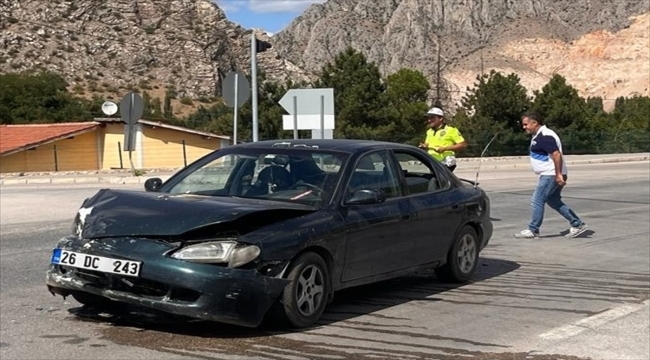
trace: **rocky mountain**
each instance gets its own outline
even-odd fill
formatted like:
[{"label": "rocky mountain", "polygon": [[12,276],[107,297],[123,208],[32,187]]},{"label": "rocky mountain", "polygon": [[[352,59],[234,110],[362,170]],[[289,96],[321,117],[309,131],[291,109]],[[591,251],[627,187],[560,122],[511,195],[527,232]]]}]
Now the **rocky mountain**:
[{"label": "rocky mountain", "polygon": [[427,75],[434,88],[439,85],[452,92],[448,104],[456,102],[475,81],[476,75],[493,69],[507,73],[516,72],[529,90],[540,89],[555,72],[561,74],[585,96],[602,96],[607,99],[634,94],[649,95],[650,69],[650,26],[648,22],[650,4],[648,0],[413,0],[330,0],[323,4],[313,5],[274,38],[280,55],[308,71],[315,71],[347,46],[360,50],[386,74],[404,67],[415,68]]},{"label": "rocky mountain", "polygon": [[[281,32],[272,37],[272,49],[258,55],[259,68],[272,79],[292,78],[302,80],[316,73],[339,52],[349,46],[364,52],[386,75],[403,67],[418,69],[428,76],[433,86],[450,90],[451,97],[446,99],[448,106],[457,101],[479,73],[494,70],[517,73],[528,90],[540,89],[553,73],[560,73],[585,96],[602,96],[608,99],[635,94],[649,95],[650,69],[650,0],[329,0],[323,4],[313,5]],[[152,97],[162,98],[170,86],[182,97],[212,101],[220,90],[220,80],[231,70],[250,71],[250,33],[256,31],[258,37],[269,40],[263,32],[244,28],[231,22],[214,2],[207,0],[0,0],[0,71],[5,72],[41,68],[52,70],[66,77],[72,90],[86,96],[96,95],[116,99],[134,88],[148,91]],[[177,115],[182,115],[182,102],[176,101]]]},{"label": "rocky mountain", "polygon": [[[178,98],[208,98],[220,92],[220,81],[230,70],[239,70],[248,73],[250,68],[250,37],[251,31],[229,21],[222,10],[211,1],[203,0],[93,0],[75,1],[53,0],[0,0],[0,72],[19,71],[37,68],[47,69],[64,75],[75,92],[86,95],[97,94],[118,99],[128,91],[135,88],[147,91],[162,99],[168,85],[178,93]],[[272,78],[299,77],[302,71],[279,57],[273,48],[258,55],[259,66]],[[264,33],[257,31],[258,38],[269,38]]]}]

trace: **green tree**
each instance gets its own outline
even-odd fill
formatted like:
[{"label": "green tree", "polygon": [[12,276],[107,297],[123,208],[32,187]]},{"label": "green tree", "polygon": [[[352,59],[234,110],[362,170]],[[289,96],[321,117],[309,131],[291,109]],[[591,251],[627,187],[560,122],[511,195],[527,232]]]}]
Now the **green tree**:
[{"label": "green tree", "polygon": [[[334,88],[336,119],[336,137],[364,139],[385,140],[414,143],[419,142],[424,133],[423,115],[427,107],[426,102],[429,83],[421,73],[413,70],[403,69],[389,76],[384,83],[376,66],[367,63],[364,55],[349,48],[336,57],[335,62],[325,66],[322,78],[314,84],[302,83],[269,81],[263,72],[259,72],[258,108],[259,140],[292,138],[293,130],[282,130],[282,118],[285,113],[279,102],[289,89],[313,87],[320,88]],[[210,108],[201,108],[187,119],[189,126],[222,134],[232,134],[233,110],[220,103]],[[238,141],[250,141],[252,116],[251,103],[247,103],[239,109]],[[309,131],[300,131],[300,138],[310,137]]]},{"label": "green tree", "polygon": [[394,131],[395,124],[386,124],[381,101],[381,95],[385,90],[378,67],[373,63],[368,63],[365,55],[349,47],[336,56],[333,62],[326,64],[322,69],[320,79],[316,82],[315,87],[320,88],[333,88],[336,117],[335,137],[344,138],[377,139],[382,138],[382,134]]},{"label": "green tree", "polygon": [[171,104],[171,100],[176,98],[177,94],[175,90],[171,88],[168,88],[165,94],[164,101],[163,110],[163,114],[162,114],[165,119],[172,119],[174,118],[172,105]]},{"label": "green tree", "polygon": [[92,120],[92,115],[89,110],[90,105],[87,100],[75,97],[67,91],[68,84],[60,75],[45,71],[31,72],[0,74],[0,120],[3,124],[18,123],[35,123],[64,122]]},{"label": "green tree", "polygon": [[622,151],[627,152],[646,151],[650,151],[650,97],[644,97],[636,95],[630,98],[621,97],[617,99],[615,107],[609,117],[608,125],[610,130],[609,138],[610,140],[610,147],[606,150],[615,152]]},{"label": "green tree", "polygon": [[[258,106],[259,140],[279,139],[292,137],[292,131],[282,130],[282,122],[283,108],[279,105],[279,101],[284,95],[288,89],[296,87],[305,87],[305,84],[288,81],[283,83],[269,80],[264,72],[260,71],[258,75]],[[233,132],[233,122],[234,110],[223,103],[219,103],[209,108],[201,107],[187,118],[188,127],[195,128],[220,134],[232,136]],[[250,100],[238,109],[237,135],[238,141],[252,141],[252,104]],[[308,132],[300,131],[300,138],[309,136]]]},{"label": "green tree", "polygon": [[515,73],[505,76],[493,70],[488,74],[478,75],[473,88],[467,88],[467,93],[461,98],[461,105],[452,119],[452,123],[460,129],[469,146],[462,154],[474,156],[480,155],[484,148],[496,133],[499,138],[491,144],[488,155],[504,155],[526,152],[528,139],[522,131],[520,125],[520,117],[531,107],[531,100],[527,93],[527,89],[520,84],[520,79]]},{"label": "green tree", "polygon": [[531,106],[531,100],[527,93],[527,89],[520,84],[520,79],[516,74],[512,73],[505,76],[493,70],[488,74],[476,77],[477,82],[472,89],[468,88],[466,94],[461,100],[461,105],[468,113],[472,113],[474,117],[482,118],[484,121],[491,122],[501,125],[502,128],[513,129],[520,129],[520,118]]},{"label": "green tree", "polygon": [[650,97],[644,97],[636,95],[630,98],[618,98],[612,114],[617,122],[620,120],[621,124],[620,126],[622,130],[647,130],[650,126]]},{"label": "green tree", "polygon": [[[293,130],[283,130],[282,118],[285,111],[279,104],[280,100],[289,89],[307,87],[306,83],[295,83],[290,80],[283,82],[270,81],[266,79],[266,74],[263,72],[260,80],[262,85],[258,94],[259,104],[258,103],[259,137],[260,140],[293,138]],[[307,131],[299,131],[300,138],[311,137],[311,134]],[[252,121],[252,113],[251,115],[251,123]]]},{"label": "green tree", "polygon": [[592,100],[588,101],[579,96],[577,90],[567,83],[563,76],[555,74],[541,90],[534,92],[533,109],[544,117],[547,125],[555,130],[562,137],[563,151],[568,154],[585,153],[598,153],[606,140],[601,134],[595,133],[597,122],[604,118],[593,112],[598,101]]},{"label": "green tree", "polygon": [[589,113],[590,115],[594,115],[604,113],[604,108],[603,101],[602,97],[588,97],[586,100],[586,109]]},{"label": "green tree", "polygon": [[145,118],[151,118],[151,98],[148,92],[147,91],[143,91],[142,95],[143,103],[143,113],[142,117]]},{"label": "green tree", "polygon": [[102,105],[107,100],[105,99],[101,96],[97,95],[93,95],[92,99],[88,102],[88,109],[93,118],[96,117],[102,117],[107,116],[103,113],[102,109]]},{"label": "green tree", "polygon": [[571,127],[575,129],[583,128],[588,125],[587,107],[584,99],[579,96],[577,90],[568,84],[565,78],[556,73],[540,91],[534,91],[534,99],[532,109],[540,113],[545,119],[548,126],[560,129]]},{"label": "green tree", "polygon": [[161,109],[162,106],[160,98],[156,97],[151,100],[150,105],[150,114],[151,118],[155,119],[159,119],[163,118],[163,115]]},{"label": "green tree", "polygon": [[143,104],[143,118],[150,119],[160,119],[164,117],[161,111],[161,102],[159,98],[152,98],[147,91],[142,92]]},{"label": "green tree", "polygon": [[579,131],[584,132],[591,132],[593,133],[601,131],[607,131],[608,129],[611,117],[604,109],[603,99],[600,97],[588,97],[585,101],[585,123]]},{"label": "green tree", "polygon": [[388,76],[385,82],[385,91],[382,97],[384,120],[386,124],[392,124],[390,133],[385,134],[386,140],[415,145],[422,141],[426,128],[426,121],[423,115],[428,108],[427,103],[428,92],[430,89],[430,84],[424,75],[419,71],[408,69],[400,69],[399,71]]}]

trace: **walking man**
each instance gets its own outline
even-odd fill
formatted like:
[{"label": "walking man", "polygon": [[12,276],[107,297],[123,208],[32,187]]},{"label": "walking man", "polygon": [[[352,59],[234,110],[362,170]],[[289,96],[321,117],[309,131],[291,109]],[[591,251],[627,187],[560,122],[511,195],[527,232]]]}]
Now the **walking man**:
[{"label": "walking man", "polygon": [[536,113],[528,113],[522,116],[522,127],[528,134],[532,134],[530,146],[530,159],[533,171],[539,175],[539,180],[532,196],[532,217],[527,229],[515,234],[515,238],[539,238],[539,232],[544,217],[545,203],[569,221],[571,227],[566,237],[575,237],[583,233],[586,229],[586,224],[576,215],[572,209],[561,200],[561,192],[567,181],[567,168],[563,160],[562,145],[558,135],[552,130],[546,127],[541,116]]},{"label": "walking man", "polygon": [[467,147],[467,143],[458,129],[445,123],[443,110],[437,107],[433,107],[426,113],[428,129],[426,133],[425,141],[418,146],[426,151],[433,157],[448,167],[453,172],[456,167],[456,162],[455,153]]}]

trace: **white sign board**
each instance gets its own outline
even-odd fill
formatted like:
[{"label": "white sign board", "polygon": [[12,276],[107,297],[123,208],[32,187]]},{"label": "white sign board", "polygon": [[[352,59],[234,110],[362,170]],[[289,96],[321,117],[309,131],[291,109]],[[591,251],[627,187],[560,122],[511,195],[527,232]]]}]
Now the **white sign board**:
[{"label": "white sign board", "polygon": [[[323,113],[327,115],[334,115],[334,103],[333,88],[308,88],[306,89],[291,89],[286,92],[284,96],[280,99],[279,104],[290,114],[294,114],[294,105],[293,98],[296,97],[297,106],[296,107],[296,113],[299,115],[315,115]],[[321,97],[323,97],[323,103],[324,107],[321,110]]]},{"label": "white sign board", "polygon": [[283,115],[283,130],[319,130],[319,136],[321,129],[326,130],[330,130],[334,129],[334,93],[333,88],[319,88],[315,89],[290,89],[282,98],[279,103],[290,115]]},{"label": "white sign board", "polygon": [[[306,130],[321,129],[321,115],[297,115],[298,123],[297,130]],[[294,115],[283,115],[283,130],[290,130],[294,129]],[[334,115],[324,115],[324,129],[334,129]]]},{"label": "white sign board", "polygon": [[333,139],[333,130],[331,129],[325,129],[324,131],[323,129],[324,135],[321,135],[321,130],[311,130],[311,138],[314,139]]}]

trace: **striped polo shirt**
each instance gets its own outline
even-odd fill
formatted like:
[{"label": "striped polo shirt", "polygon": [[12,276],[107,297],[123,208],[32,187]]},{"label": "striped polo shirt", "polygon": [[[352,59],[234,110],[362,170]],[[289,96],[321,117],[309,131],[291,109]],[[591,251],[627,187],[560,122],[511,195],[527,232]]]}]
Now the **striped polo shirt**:
[{"label": "striped polo shirt", "polygon": [[[554,163],[550,155],[554,152],[559,150],[562,155],[562,147],[561,140],[555,132],[545,126],[541,126],[535,135],[532,137],[530,145],[530,159],[532,168],[535,173],[541,175],[556,175]],[[562,161],[562,174],[567,174],[566,162]]]}]

